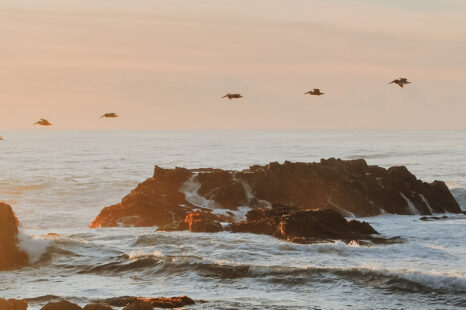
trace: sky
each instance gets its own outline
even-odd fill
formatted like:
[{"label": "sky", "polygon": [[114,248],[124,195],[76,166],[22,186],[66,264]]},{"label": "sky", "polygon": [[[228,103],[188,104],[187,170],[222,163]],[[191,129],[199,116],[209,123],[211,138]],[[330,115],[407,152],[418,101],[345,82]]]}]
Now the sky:
[{"label": "sky", "polygon": [[[0,8],[0,129],[24,129],[45,130],[68,129],[249,129],[306,130],[466,130],[466,1],[458,0],[201,0],[1,0]],[[413,83],[402,89],[387,82],[399,77],[407,77]],[[31,125],[40,118],[46,118],[54,124],[50,129]],[[243,99],[231,101],[219,98],[228,93],[242,93]],[[117,119],[99,119],[100,114],[113,111],[121,116]],[[317,97],[303,94],[314,88],[320,88],[326,95]]]}]

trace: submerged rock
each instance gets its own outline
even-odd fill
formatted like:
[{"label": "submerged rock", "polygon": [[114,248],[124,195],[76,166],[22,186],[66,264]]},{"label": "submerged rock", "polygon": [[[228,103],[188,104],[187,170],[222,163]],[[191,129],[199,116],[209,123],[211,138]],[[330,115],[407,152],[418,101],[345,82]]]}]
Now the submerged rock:
[{"label": "submerged rock", "polygon": [[26,300],[8,299],[6,299],[0,298],[0,310],[25,310],[28,308],[28,304]]},{"label": "submerged rock", "polygon": [[[218,169],[189,169],[179,168],[171,169],[155,168],[154,176],[141,183],[117,204],[103,209],[90,226],[94,228],[118,226],[160,226],[168,230],[188,229],[192,226],[192,231],[215,231],[219,229],[218,225],[197,212],[218,209],[236,210],[239,206],[246,206],[253,209],[266,207],[276,203],[296,206],[301,210],[318,209],[331,209],[344,216],[366,217],[378,215],[382,213],[430,215],[434,213],[450,212],[457,213],[461,212],[458,204],[443,181],[428,183],[420,181],[403,166],[386,169],[381,167],[368,165],[363,159],[355,160],[343,160],[331,158],[318,163],[297,163],[285,162],[281,164],[273,162],[264,166],[256,165],[242,171],[230,171]],[[195,225],[182,224],[190,213]],[[233,216],[227,221],[231,223],[236,221]]]},{"label": "submerged rock", "polygon": [[422,217],[418,220],[425,221],[429,221],[444,220],[449,218],[446,216],[439,217],[435,216],[428,216],[430,217],[423,216],[425,217]]},{"label": "submerged rock", "polygon": [[18,242],[18,230],[19,222],[14,213],[11,207],[7,204],[0,202],[0,271],[14,269],[23,267],[27,265],[29,259],[27,254],[19,249],[17,244]]},{"label": "submerged rock", "polygon": [[303,210],[278,204],[274,204],[272,208],[251,210],[246,216],[246,220],[229,225],[229,229],[233,232],[242,232],[271,235],[279,238],[298,243],[308,243],[331,240],[342,240],[348,242],[361,239],[370,240],[373,234],[379,233],[367,223],[354,220],[349,222],[337,212],[331,209],[315,210]]}]

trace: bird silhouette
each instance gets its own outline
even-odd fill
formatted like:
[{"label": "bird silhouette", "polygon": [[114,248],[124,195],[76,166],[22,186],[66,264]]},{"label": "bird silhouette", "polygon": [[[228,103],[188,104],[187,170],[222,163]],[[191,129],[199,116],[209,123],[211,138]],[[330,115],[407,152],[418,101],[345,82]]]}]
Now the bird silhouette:
[{"label": "bird silhouette", "polygon": [[101,118],[115,118],[120,117],[117,114],[112,112],[113,113],[106,113],[103,115],[99,117]]},{"label": "bird silhouette", "polygon": [[397,79],[396,79],[388,83],[389,84],[394,83],[398,85],[402,88],[405,87],[403,86],[412,82],[410,82],[406,79],[408,78],[399,78]]},{"label": "bird silhouette", "polygon": [[4,140],[3,139],[2,135],[1,137],[0,135],[0,141]]},{"label": "bird silhouette", "polygon": [[50,126],[53,124],[48,121],[49,120],[43,119],[41,118],[40,120],[33,124],[34,125],[49,126]]},{"label": "bird silhouette", "polygon": [[306,92],[305,94],[320,96],[320,95],[324,95],[325,94],[321,92],[320,89],[316,88],[311,91]]},{"label": "bird silhouette", "polygon": [[226,98],[226,97],[231,100],[232,99],[238,99],[243,97],[242,95],[238,94],[231,94],[229,93],[224,96],[220,98]]}]

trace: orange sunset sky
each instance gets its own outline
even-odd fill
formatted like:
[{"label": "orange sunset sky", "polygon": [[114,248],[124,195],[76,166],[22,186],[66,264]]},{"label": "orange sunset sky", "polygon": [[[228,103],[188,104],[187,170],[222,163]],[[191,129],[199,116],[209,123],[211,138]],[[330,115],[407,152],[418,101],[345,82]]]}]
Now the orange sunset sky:
[{"label": "orange sunset sky", "polygon": [[[64,129],[443,129],[466,130],[466,0],[327,0],[323,1],[301,0],[125,0],[1,0],[0,8],[0,128],[45,130]],[[407,78],[413,82],[403,89],[387,82],[399,77]],[[38,128],[31,125],[41,117],[48,119],[54,124],[53,128]],[[231,102],[219,98],[228,92],[240,92],[245,98]],[[326,95],[318,97],[302,94],[313,88],[320,88]],[[121,116],[117,119],[98,119],[104,112],[116,112]]]}]

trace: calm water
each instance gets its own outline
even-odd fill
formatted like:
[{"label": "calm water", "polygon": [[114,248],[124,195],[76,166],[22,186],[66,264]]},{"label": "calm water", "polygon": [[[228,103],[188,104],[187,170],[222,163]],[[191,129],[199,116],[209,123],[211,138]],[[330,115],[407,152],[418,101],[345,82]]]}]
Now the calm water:
[{"label": "calm water", "polygon": [[182,232],[155,232],[155,228],[116,228],[91,230],[86,227],[103,207],[116,203],[140,182],[152,175],[154,165],[166,167],[213,167],[233,169],[244,169],[251,165],[285,160],[309,162],[331,157],[339,157],[344,159],[365,158],[368,163],[384,166],[405,165],[418,177],[426,181],[445,180],[462,207],[466,211],[466,132],[369,132],[185,131],[40,131],[1,131],[5,140],[0,142],[0,199],[12,205],[22,224],[22,247],[30,253],[34,261],[31,267],[12,272],[0,272],[0,297],[30,298],[30,309],[39,309],[41,305],[59,296],[83,305],[92,299],[128,295],[153,296],[188,295],[200,302],[193,309],[401,309],[454,309],[466,306],[466,216],[452,216],[447,220],[432,222],[419,222],[419,216],[399,216],[387,215],[365,219],[386,236],[402,236],[407,242],[385,246],[364,247],[357,244],[347,245],[340,242],[333,244],[297,245],[260,235],[223,233],[209,234]]}]

